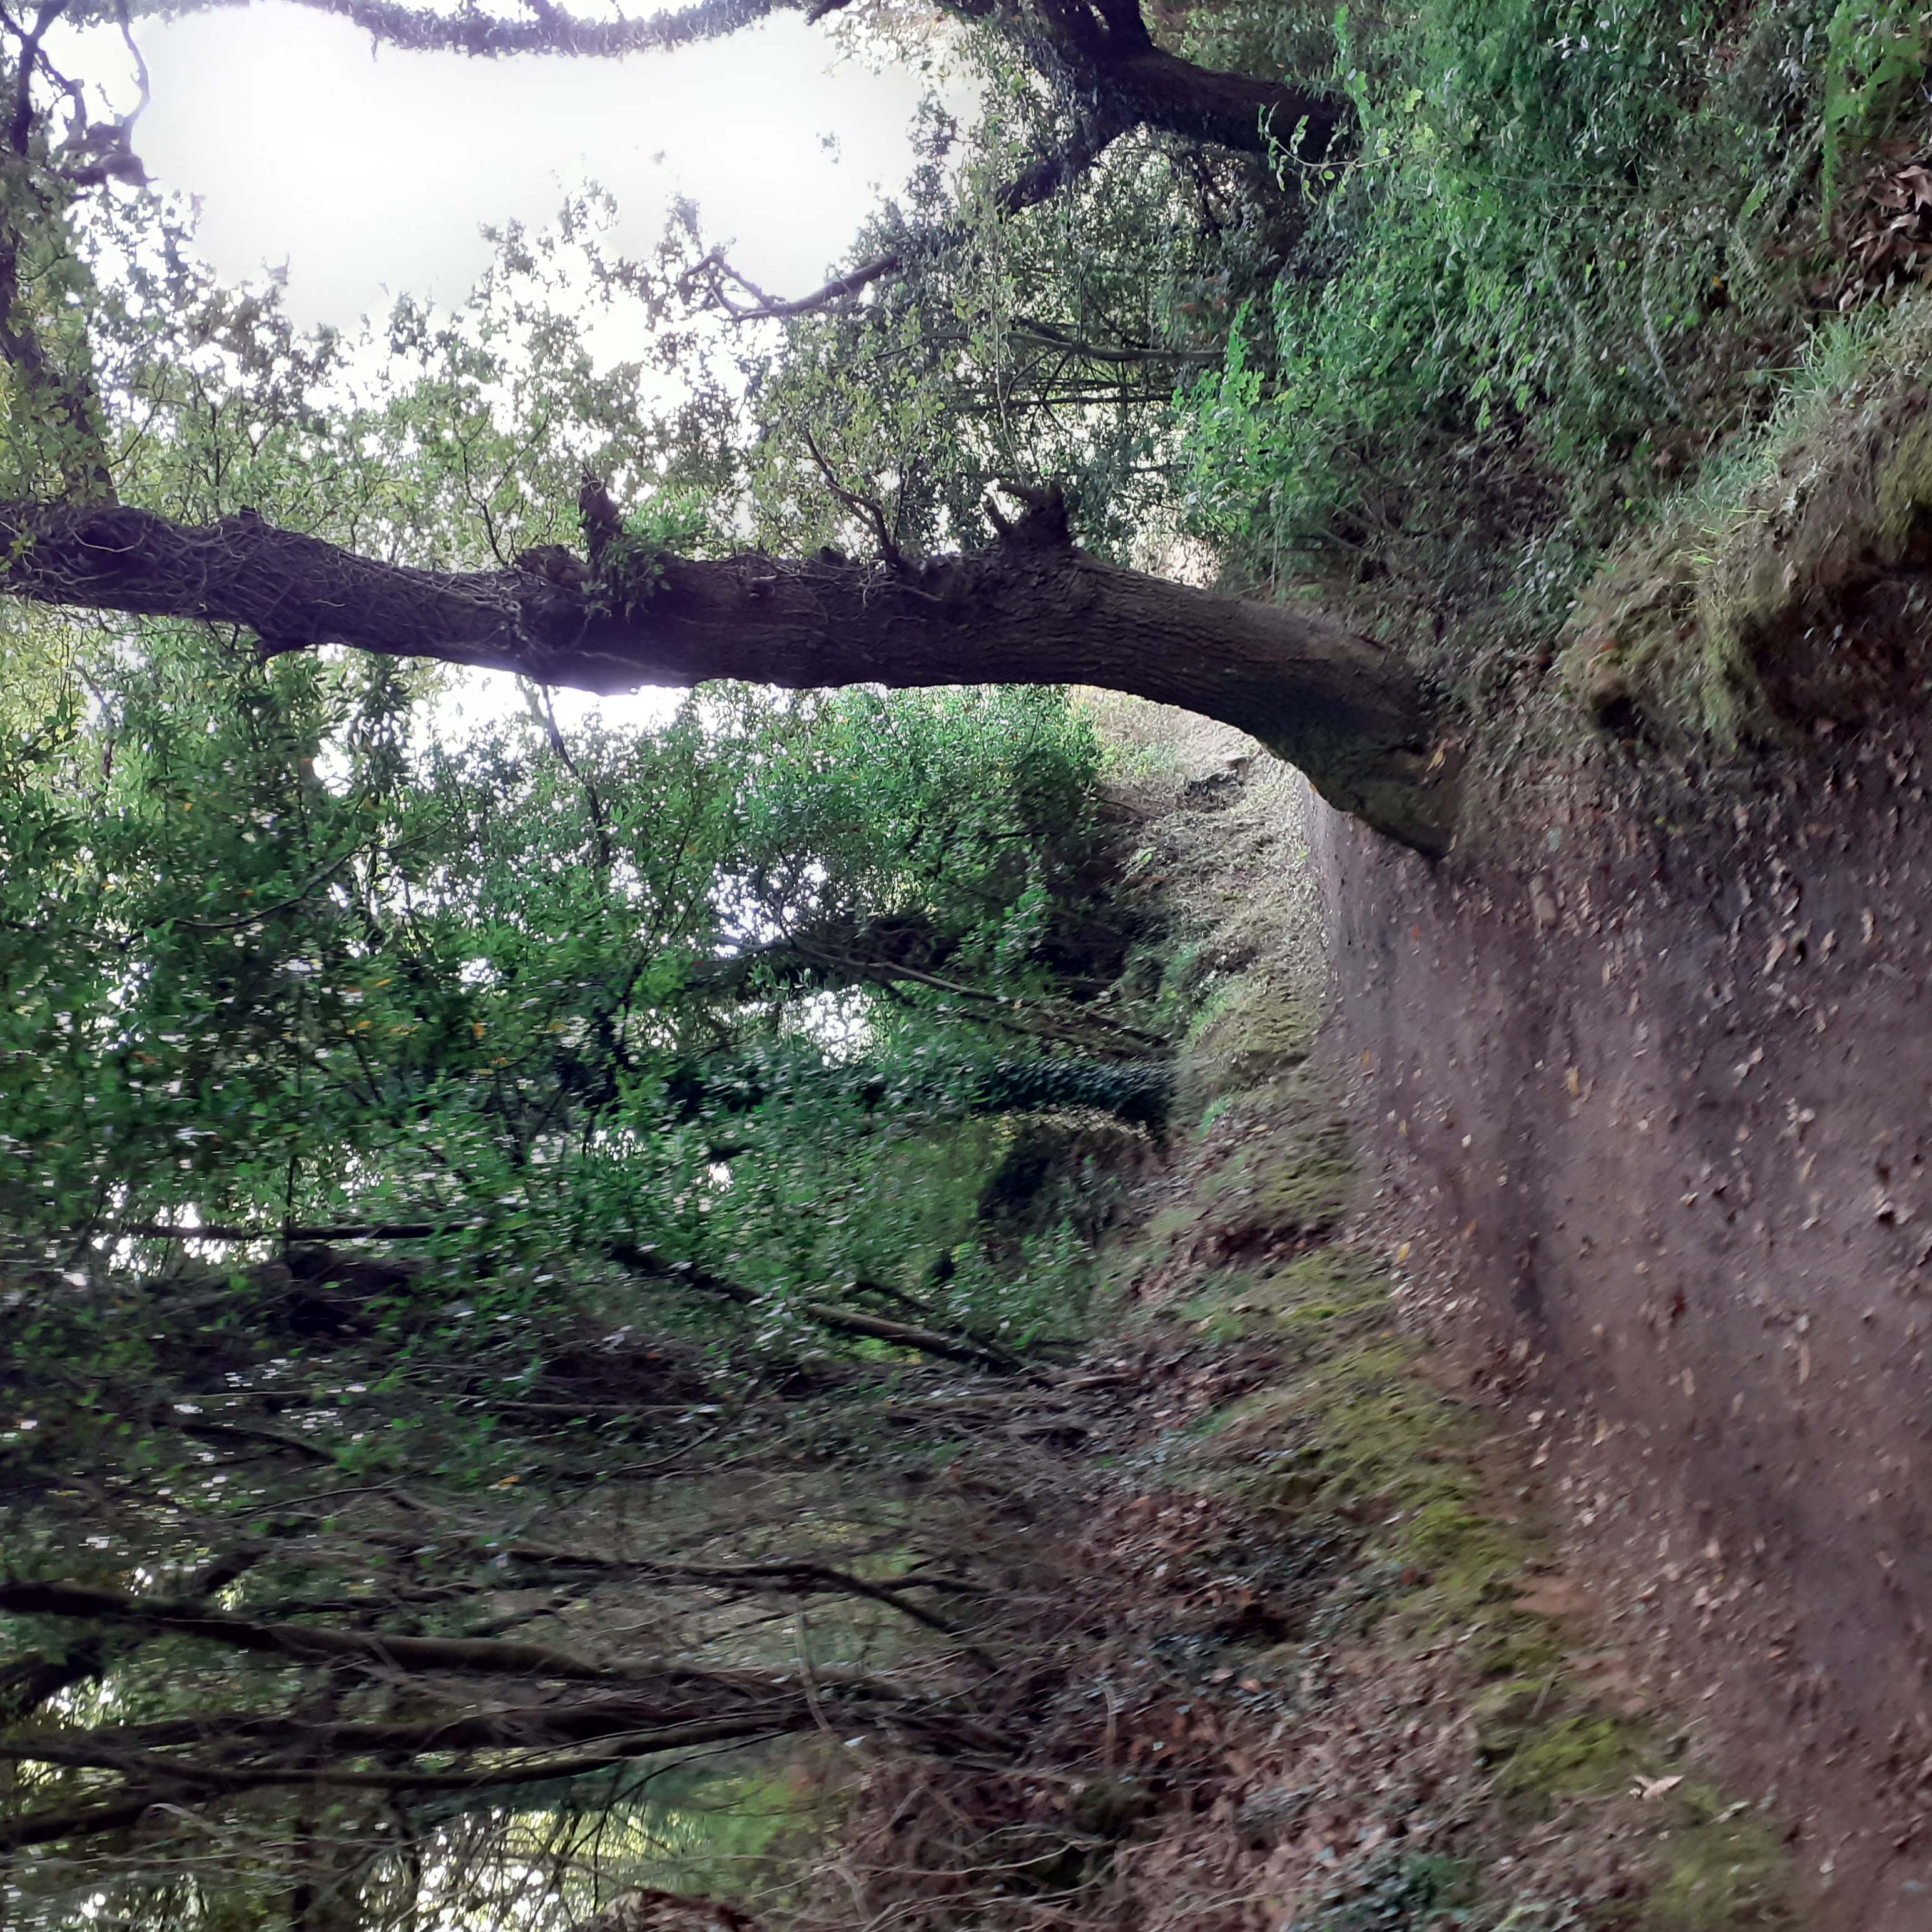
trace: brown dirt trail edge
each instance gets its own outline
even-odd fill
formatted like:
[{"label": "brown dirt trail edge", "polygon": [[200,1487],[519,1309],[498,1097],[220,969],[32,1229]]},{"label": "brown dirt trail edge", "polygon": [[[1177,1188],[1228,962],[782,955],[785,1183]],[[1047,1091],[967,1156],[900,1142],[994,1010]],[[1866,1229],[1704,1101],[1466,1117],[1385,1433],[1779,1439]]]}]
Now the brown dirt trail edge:
[{"label": "brown dirt trail edge", "polygon": [[1443,1340],[1461,1378],[1534,1432],[1609,1632],[1628,1649],[1660,1718],[1679,1724],[1744,1792],[1776,1792],[1820,1932],[1924,1932],[1932,1925],[1932,816],[1915,746],[1874,740],[1787,771],[1778,789],[1711,798],[1682,830],[1619,801],[1610,770],[1556,786],[1520,860],[1423,863],[1311,802],[1311,838],[1330,901],[1338,1006],[1327,1048],[1354,1093],[1376,1226],[1400,1252],[1412,1314]]}]

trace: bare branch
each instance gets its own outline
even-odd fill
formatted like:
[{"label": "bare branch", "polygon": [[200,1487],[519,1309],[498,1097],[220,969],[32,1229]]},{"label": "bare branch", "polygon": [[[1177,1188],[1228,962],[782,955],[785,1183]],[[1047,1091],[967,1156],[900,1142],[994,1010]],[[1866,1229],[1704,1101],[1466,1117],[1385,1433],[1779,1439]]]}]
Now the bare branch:
[{"label": "bare branch", "polygon": [[234,1442],[262,1444],[316,1462],[333,1465],[336,1460],[335,1453],[324,1445],[267,1428],[180,1415],[165,1404],[150,1412],[150,1421],[194,1439],[215,1442]]},{"label": "bare branch", "polygon": [[[394,4],[392,0],[298,0],[297,3],[348,21],[380,43],[406,50],[457,52],[480,58],[533,54],[586,58],[614,58],[640,52],[665,50],[730,36],[778,12],[794,10],[798,0],[698,0],[698,4],[631,19],[593,22],[548,3],[514,19],[467,7],[446,12]],[[180,11],[209,10],[232,0],[190,0]]]},{"label": "bare branch", "polygon": [[1024,1376],[1042,1386],[1052,1386],[1052,1378],[1028,1366],[1021,1358],[996,1346],[890,1321],[838,1304],[799,1303],[796,1310],[813,1321],[836,1331],[881,1341],[941,1358],[1008,1374]]},{"label": "bare branch", "polygon": [[39,65],[42,44],[47,32],[63,13],[66,0],[44,0],[32,27],[18,32],[20,41],[15,100],[8,129],[8,144],[16,155],[25,156],[28,152],[33,121],[32,100],[32,82]]},{"label": "bare branch", "polygon": [[[833,278],[805,296],[788,300],[772,297],[731,266],[716,249],[698,266],[716,272],[712,293],[716,306],[738,322],[788,319],[847,307],[874,283],[900,274],[907,266],[907,253],[901,249],[886,251]],[[734,302],[718,284],[725,280],[750,293],[754,298],[751,305]],[[700,279],[695,270],[685,278],[687,285]]]},{"label": "bare branch", "polygon": [[736,1712],[686,1718],[659,1702],[628,1696],[598,1696],[554,1704],[498,1706],[411,1724],[328,1720],[281,1712],[229,1712],[84,1731],[62,1731],[15,1738],[0,1747],[0,1758],[106,1764],[112,1753],[119,1762],[130,1751],[229,1745],[253,1750],[298,1747],[304,1755],[326,1754],[346,1759],[373,1755],[406,1756],[467,1751],[553,1749],[566,1744],[609,1744],[620,1739],[642,1750],[671,1750],[796,1727],[802,1702],[789,1692]]},{"label": "bare branch", "polygon": [[875,500],[855,493],[842,484],[828,461],[821,453],[809,428],[801,426],[800,434],[808,450],[835,500],[865,520],[873,533],[882,562],[894,570],[903,568],[906,560],[896,544],[881,506]]},{"label": "bare branch", "polygon": [[552,751],[575,781],[584,798],[592,826],[593,848],[598,872],[608,874],[614,862],[608,812],[596,784],[578,764],[557,722],[549,688],[526,681],[525,688],[527,705],[533,719],[544,730]]},{"label": "bare branch", "polygon": [[[786,319],[849,308],[873,284],[900,276],[919,261],[938,257],[962,245],[974,232],[971,223],[961,220],[911,238],[896,248],[884,250],[800,297],[788,300],[773,297],[732,266],[719,249],[713,249],[681,279],[686,290],[708,278],[715,306],[738,322]],[[994,213],[1009,218],[1052,199],[1090,169],[1108,146],[1132,124],[1129,121],[1092,116],[1065,148],[1035,161],[986,199]],[[728,282],[753,298],[748,304],[734,300],[725,290]]]},{"label": "bare branch", "polygon": [[806,1727],[800,1723],[777,1726],[767,1720],[740,1720],[639,1735],[610,1750],[459,1770],[349,1772],[326,1766],[225,1767],[184,1760],[67,1748],[51,1741],[34,1744],[0,1744],[0,1758],[117,1769],[150,1781],[96,1806],[44,1810],[0,1825],[0,1852],[129,1829],[157,1804],[191,1802],[214,1792],[279,1788],[356,1789],[387,1792],[478,1792],[538,1783],[550,1784],[603,1773],[640,1757],[688,1745],[752,1741]]},{"label": "bare branch", "polygon": [[151,77],[145,58],[133,34],[128,0],[116,0],[115,17],[124,46],[135,66],[140,97],[135,107],[122,118],[122,130],[130,131],[147,110],[152,102]]},{"label": "bare branch", "polygon": [[389,1791],[475,1790],[570,1778],[604,1771],[629,1760],[679,1746],[740,1742],[799,1726],[774,1726],[769,1720],[741,1719],[677,1727],[675,1731],[640,1733],[608,1749],[565,1756],[522,1760],[512,1763],[429,1772],[347,1770],[329,1766],[226,1766],[188,1759],[103,1748],[97,1744],[53,1738],[0,1743],[0,1759],[120,1771],[129,1776],[208,1790],[238,1791],[272,1786],[333,1786]]},{"label": "bare branch", "polygon": [[[604,1558],[538,1545],[513,1546],[505,1552],[514,1560],[624,1574],[642,1580],[691,1583],[726,1590],[778,1588],[793,1594],[830,1592],[862,1597],[886,1606],[949,1637],[958,1634],[948,1622],[907,1599],[895,1588],[874,1582],[821,1561],[809,1558],[778,1559],[762,1562],[718,1564],[682,1563],[655,1559],[631,1560]],[[975,1587],[953,1579],[921,1577],[919,1586],[978,1594]]]},{"label": "bare branch", "polygon": [[191,1603],[145,1598],[62,1582],[0,1582],[0,1611],[129,1624],[163,1633],[196,1637],[242,1650],[274,1654],[322,1663],[341,1662],[413,1670],[543,1678],[619,1685],[655,1681],[663,1673],[601,1666],[536,1645],[475,1640],[398,1636],[317,1628],[287,1623],[265,1623],[204,1610]]}]

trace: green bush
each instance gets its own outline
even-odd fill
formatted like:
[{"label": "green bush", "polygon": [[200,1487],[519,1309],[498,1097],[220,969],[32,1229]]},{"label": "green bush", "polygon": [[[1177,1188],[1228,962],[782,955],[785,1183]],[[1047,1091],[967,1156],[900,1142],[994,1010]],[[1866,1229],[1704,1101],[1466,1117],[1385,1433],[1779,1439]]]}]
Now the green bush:
[{"label": "green bush", "polygon": [[1826,210],[1831,211],[1857,156],[1888,133],[1932,57],[1932,10],[1904,0],[1843,0],[1828,22],[1823,118],[1823,187]]},{"label": "green bush", "polygon": [[[1816,191],[1827,28],[1844,34],[1823,0],[1772,0],[1744,14],[1693,0],[1422,0],[1408,8],[1336,15],[1332,77],[1357,103],[1360,136],[1352,154],[1314,172],[1318,206],[1288,271],[1236,320],[1226,366],[1199,379],[1185,406],[1188,507],[1196,527],[1263,575],[1412,574],[1416,584],[1495,593],[1517,572],[1550,567],[1550,532],[1568,522],[1582,551],[1608,542],[1734,430],[1762,415],[1772,379],[1808,326],[1803,285],[1816,232],[1797,218]],[[1867,129],[1904,56],[1873,28],[1840,62]]]}]

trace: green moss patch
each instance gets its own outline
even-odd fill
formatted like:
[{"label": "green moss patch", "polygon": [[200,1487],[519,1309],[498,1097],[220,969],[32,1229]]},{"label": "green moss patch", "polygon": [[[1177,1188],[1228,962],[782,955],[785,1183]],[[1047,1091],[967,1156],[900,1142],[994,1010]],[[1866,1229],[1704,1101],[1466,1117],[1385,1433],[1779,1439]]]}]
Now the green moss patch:
[{"label": "green moss patch", "polygon": [[1286,983],[1265,971],[1252,971],[1228,982],[1207,1004],[1190,1029],[1184,1045],[1177,1089],[1181,1118],[1202,1114],[1221,1096],[1259,1088],[1306,1060],[1319,1012],[1311,992],[1299,985]]},{"label": "green moss patch", "polygon": [[1932,570],[1932,404],[1924,379],[1932,350],[1932,297],[1904,302],[1880,323],[1847,324],[1822,342],[1784,409],[1762,434],[1666,515],[1656,530],[1606,568],[1580,600],[1562,662],[1565,682],[1606,723],[1636,719],[1727,742],[1769,734],[1781,725],[1854,718],[1885,696],[1898,665],[1853,652],[1834,616],[1858,608],[1870,588],[1895,572]]},{"label": "green moss patch", "polygon": [[1653,1932],[1745,1932],[1745,1928],[1775,1928],[1786,1932],[1796,1924],[1789,1904],[1788,1862],[1773,1831],[1754,1810],[1724,1802],[1709,1786],[1687,1784],[1670,1795],[1672,1816],[1659,1843],[1661,1878],[1646,1902],[1642,1924]]}]

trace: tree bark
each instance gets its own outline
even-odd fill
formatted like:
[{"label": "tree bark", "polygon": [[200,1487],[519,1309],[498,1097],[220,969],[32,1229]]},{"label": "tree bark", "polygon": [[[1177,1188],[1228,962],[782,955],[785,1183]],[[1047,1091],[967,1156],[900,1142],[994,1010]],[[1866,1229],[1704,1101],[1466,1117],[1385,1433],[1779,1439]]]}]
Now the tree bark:
[{"label": "tree bark", "polygon": [[1265,154],[1274,145],[1310,160],[1325,155],[1337,131],[1352,116],[1346,100],[1287,83],[1203,68],[1161,48],[1149,40],[1145,45],[1094,63],[1094,78],[1101,91],[1102,111],[1132,125],[1246,154]]},{"label": "tree bark", "polygon": [[248,511],[208,526],[183,526],[132,506],[0,504],[0,591],[41,602],[247,626],[270,653],[329,645],[514,672],[542,682],[604,693],[724,678],[800,688],[867,682],[902,688],[968,683],[1090,684],[1178,706],[1240,727],[1301,769],[1330,804],[1426,854],[1447,849],[1452,811],[1446,788],[1429,777],[1432,716],[1417,682],[1399,656],[1313,613],[1225,598],[1118,567],[1073,549],[1058,502],[1045,500],[992,550],[890,568],[844,561],[785,560],[754,553],[706,562],[667,557],[643,604],[614,605],[610,591],[519,570],[458,574],[394,566],[276,527]]}]

